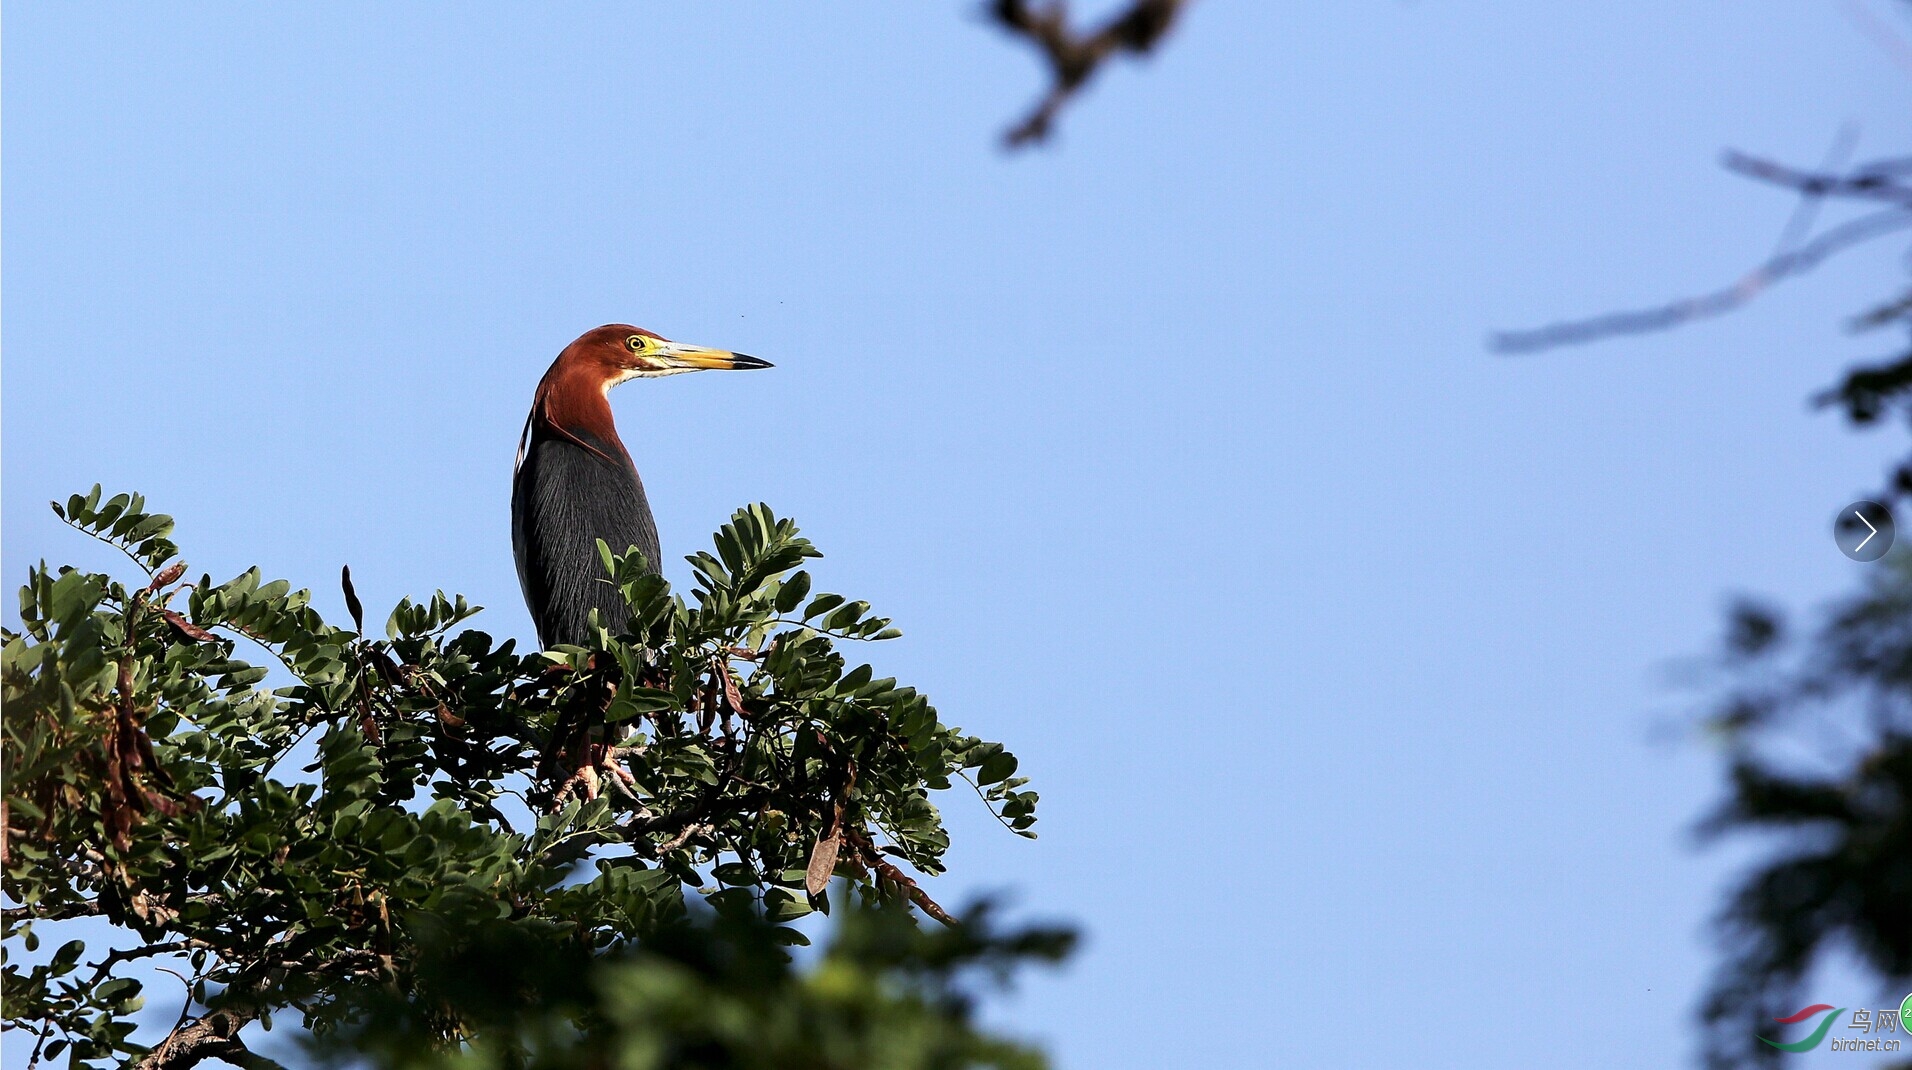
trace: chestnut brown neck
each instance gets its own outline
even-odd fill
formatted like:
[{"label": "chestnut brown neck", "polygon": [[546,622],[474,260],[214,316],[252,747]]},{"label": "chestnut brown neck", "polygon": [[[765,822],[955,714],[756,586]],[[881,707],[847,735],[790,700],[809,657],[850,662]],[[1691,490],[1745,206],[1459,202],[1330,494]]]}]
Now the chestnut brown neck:
[{"label": "chestnut brown neck", "polygon": [[573,345],[560,355],[540,382],[535,395],[528,431],[532,434],[565,438],[610,461],[631,462],[617,433],[607,393],[615,372],[612,366]]}]

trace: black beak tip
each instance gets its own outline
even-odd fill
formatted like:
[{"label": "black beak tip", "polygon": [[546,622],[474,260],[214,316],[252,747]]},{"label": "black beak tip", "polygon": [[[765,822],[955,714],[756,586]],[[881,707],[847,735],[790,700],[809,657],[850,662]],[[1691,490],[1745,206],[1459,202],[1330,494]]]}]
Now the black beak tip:
[{"label": "black beak tip", "polygon": [[762,369],[775,367],[772,363],[750,355],[738,353],[734,355],[736,369]]}]

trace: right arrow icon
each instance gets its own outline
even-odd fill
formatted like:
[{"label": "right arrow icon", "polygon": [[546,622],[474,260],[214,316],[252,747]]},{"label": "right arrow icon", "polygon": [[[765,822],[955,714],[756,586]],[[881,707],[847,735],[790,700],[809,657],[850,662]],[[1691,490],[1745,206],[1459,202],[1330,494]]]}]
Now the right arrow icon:
[{"label": "right arrow icon", "polygon": [[1846,556],[1854,561],[1869,562],[1879,560],[1889,551],[1894,541],[1896,526],[1889,510],[1882,504],[1871,501],[1859,501],[1848,506],[1839,513],[1834,525],[1835,542]]}]

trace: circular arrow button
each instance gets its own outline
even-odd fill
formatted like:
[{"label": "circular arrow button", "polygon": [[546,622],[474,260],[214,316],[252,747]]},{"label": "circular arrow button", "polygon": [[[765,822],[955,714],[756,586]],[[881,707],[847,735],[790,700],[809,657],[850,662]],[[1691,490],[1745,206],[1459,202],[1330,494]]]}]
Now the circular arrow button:
[{"label": "circular arrow button", "polygon": [[1841,552],[1854,561],[1863,562],[1877,561],[1889,551],[1894,542],[1896,526],[1889,510],[1881,504],[1870,501],[1859,501],[1848,506],[1839,513],[1834,524],[1834,538]]}]

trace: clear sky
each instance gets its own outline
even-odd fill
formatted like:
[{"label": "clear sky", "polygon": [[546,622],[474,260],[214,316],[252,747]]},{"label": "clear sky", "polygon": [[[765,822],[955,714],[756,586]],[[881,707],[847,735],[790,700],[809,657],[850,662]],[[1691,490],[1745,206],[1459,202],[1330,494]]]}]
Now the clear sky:
[{"label": "clear sky", "polygon": [[[1726,146],[1812,164],[1852,120],[1865,155],[1912,145],[1911,77],[1854,22],[1859,9],[1912,33],[1895,4],[1374,2],[1314,5],[1205,0],[1154,61],[1111,69],[1067,115],[1052,146],[1007,156],[994,141],[1041,87],[1034,57],[985,26],[971,1],[896,3],[8,5],[4,49],[4,575],[14,584],[37,558],[105,565],[42,504],[98,481],[174,513],[190,564],[222,578],[257,562],[344,620],[335,576],[349,562],[369,609],[442,586],[487,605],[480,627],[530,638],[508,548],[508,487],[515,440],[538,375],[577,333],[613,320],[774,360],[776,371],[633,383],[613,401],[656,508],[672,575],[733,507],[759,499],[798,519],[823,550],[819,586],[869,598],[907,631],[874,659],[934,696],[946,720],[1008,743],[1043,794],[1039,842],[1013,839],[964,797],[944,800],[958,839],[939,898],[1008,889],[1026,913],[1080,922],[1090,942],[1070,968],[1024,985],[995,1018],[1050,1045],[1063,1067],[1616,1067],[1688,1062],[1715,901],[1745,852],[1698,853],[1689,832],[1718,787],[1671,666],[1709,649],[1734,591],[1806,607],[1850,587],[1856,568],[1833,548],[1831,517],[1879,479],[1897,439],[1851,434],[1805,398],[1892,340],[1843,333],[1844,319],[1903,279],[1894,248],[1850,255],[1726,320],[1666,336],[1511,360],[1484,352],[1484,333],[1718,285],[1769,252],[1790,202],[1717,169]],[[1875,995],[1845,983],[1815,997],[1856,1006]]]}]

